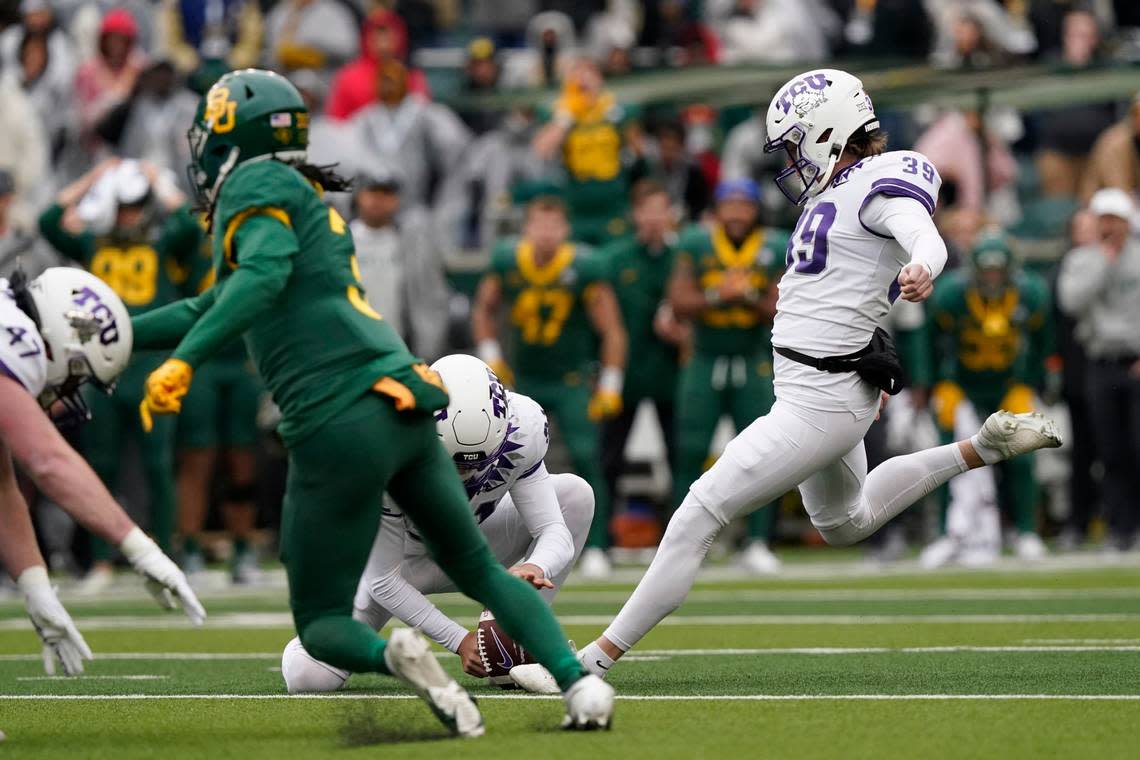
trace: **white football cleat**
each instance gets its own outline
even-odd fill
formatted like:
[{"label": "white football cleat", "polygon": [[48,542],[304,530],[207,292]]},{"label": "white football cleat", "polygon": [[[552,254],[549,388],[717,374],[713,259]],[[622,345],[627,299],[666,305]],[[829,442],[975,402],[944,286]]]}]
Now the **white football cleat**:
[{"label": "white football cleat", "polygon": [[519,665],[510,669],[509,674],[510,679],[520,688],[530,693],[541,694],[560,694],[561,690],[552,674],[541,664],[535,663],[531,664]]},{"label": "white football cleat", "polygon": [[336,668],[313,657],[304,649],[299,638],[295,636],[287,644],[283,651],[281,665],[281,672],[289,694],[314,693],[328,693],[340,690],[351,675],[350,671]]},{"label": "white football cleat", "polygon": [[1015,542],[1015,552],[1018,559],[1026,561],[1038,561],[1044,559],[1048,554],[1048,550],[1045,544],[1038,534],[1032,532],[1020,533]]},{"label": "white football cleat", "polygon": [[923,569],[932,570],[942,567],[954,560],[960,549],[959,543],[954,537],[946,535],[937,539],[925,547],[920,554],[918,560],[920,565]]},{"label": "white football cleat", "polygon": [[977,435],[978,442],[983,446],[998,452],[1006,459],[1043,448],[1059,448],[1062,444],[1062,439],[1055,422],[1036,412],[1031,413],[1017,414],[1002,410],[990,415],[983,424]]},{"label": "white football cleat", "polygon": [[615,697],[614,688],[598,677],[593,675],[586,675],[573,684],[564,694],[564,701],[566,705],[566,713],[562,725],[563,730],[608,730],[611,726]]},{"label": "white football cleat", "polygon": [[391,633],[384,656],[389,672],[417,692],[426,702],[436,716],[454,735],[466,738],[481,737],[485,732],[483,718],[472,697],[445,672],[433,654],[427,640],[414,629],[398,628]]},{"label": "white football cleat", "polygon": [[612,575],[612,564],[606,551],[599,548],[587,548],[582,554],[579,561],[578,570],[585,579],[600,580],[608,578]]},{"label": "white football cleat", "polygon": [[744,569],[753,574],[762,575],[771,575],[778,574],[782,567],[782,563],[770,549],[764,541],[754,540],[749,545],[740,555],[739,562]]}]

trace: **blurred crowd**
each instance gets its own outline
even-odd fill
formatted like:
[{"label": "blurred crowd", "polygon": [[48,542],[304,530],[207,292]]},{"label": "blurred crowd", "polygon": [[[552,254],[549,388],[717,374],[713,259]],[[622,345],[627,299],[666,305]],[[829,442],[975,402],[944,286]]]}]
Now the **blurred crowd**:
[{"label": "blurred crowd", "polygon": [[[670,510],[715,452],[723,432],[765,412],[766,386],[753,386],[752,368],[770,384],[769,312],[746,324],[722,303],[773,294],[796,211],[768,187],[782,159],[762,153],[767,92],[757,92],[753,110],[623,102],[610,86],[661,68],[737,64],[917,65],[977,70],[1034,62],[1067,72],[1140,61],[1140,5],[1124,0],[413,0],[0,0],[0,274],[65,263],[89,268],[112,285],[134,313],[204,289],[211,283],[205,233],[191,206],[186,133],[201,94],[229,69],[259,65],[290,77],[310,106],[310,158],[354,180],[354,191],[326,196],[350,224],[368,297],[424,359],[473,350],[525,388],[542,388],[568,464],[592,481],[601,514],[583,561],[601,575],[611,546],[652,547]],[[910,387],[868,439],[873,460],[945,437],[996,407],[1047,408],[1068,420],[1070,444],[1060,456],[1029,459],[939,496],[930,524],[903,523],[876,550],[889,557],[903,538],[928,542],[924,563],[994,561],[1005,538],[1019,557],[1035,560],[1047,551],[1042,535],[1058,535],[1057,547],[1080,547],[1090,536],[1114,551],[1133,546],[1140,516],[1140,251],[1134,206],[1140,190],[1140,93],[1134,101],[1081,103],[1040,110],[916,108],[880,113],[893,147],[927,154],[944,181],[936,220],[951,250],[951,267],[927,309],[897,309],[892,318],[910,373]],[[177,422],[144,439],[135,418],[136,387],[157,357],[138,356],[112,398],[92,402],[97,421],[74,434],[101,477],[125,495],[166,549],[176,545],[191,572],[219,551],[210,537],[222,531],[236,582],[256,579],[256,549],[274,523],[284,465],[272,435],[275,409],[261,391],[240,345],[220,356]],[[495,260],[519,256],[522,285],[539,283],[568,243],[598,262],[597,282],[613,291],[630,348],[624,384],[596,373],[612,322],[589,307],[583,357],[563,374],[515,364],[519,343],[562,340],[557,303],[532,304]],[[92,591],[109,582],[112,553],[75,535],[50,505],[41,505],[38,527],[56,566],[86,571]],[[805,538],[788,499],[744,527],[742,562],[759,573],[779,569],[772,542]],[[540,108],[477,96],[548,87]],[[616,383],[623,404],[595,407],[587,389]],[[707,335],[717,327],[759,331],[744,347]],[[719,312],[690,306],[689,288],[716,289]],[[728,250],[753,257],[716,268],[722,237]],[[709,272],[693,249],[693,240],[709,241]]]}]

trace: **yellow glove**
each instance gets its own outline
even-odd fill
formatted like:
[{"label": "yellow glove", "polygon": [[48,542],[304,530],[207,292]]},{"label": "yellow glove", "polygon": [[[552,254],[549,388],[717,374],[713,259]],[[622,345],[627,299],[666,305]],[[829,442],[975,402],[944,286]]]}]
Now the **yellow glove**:
[{"label": "yellow glove", "polygon": [[504,359],[498,359],[488,362],[488,365],[497,376],[503,384],[514,389],[515,383],[515,377],[511,368]]},{"label": "yellow glove", "polygon": [[184,361],[172,358],[167,360],[147,377],[145,384],[145,395],[139,407],[141,421],[144,431],[149,433],[153,428],[153,414],[176,414],[180,412],[182,399],[188,391],[193,374],[192,368]]},{"label": "yellow glove", "polygon": [[957,406],[967,397],[960,385],[951,381],[940,381],[931,390],[931,405],[935,415],[936,422],[941,429],[948,431],[953,431]]},{"label": "yellow glove", "polygon": [[598,389],[593,394],[588,405],[588,416],[591,421],[598,422],[615,417],[621,413],[623,405],[621,394],[612,390]]},{"label": "yellow glove", "polygon": [[1034,411],[1036,395],[1032,388],[1024,384],[1015,384],[1007,391],[1000,404],[1001,409],[1017,414],[1028,413]]}]

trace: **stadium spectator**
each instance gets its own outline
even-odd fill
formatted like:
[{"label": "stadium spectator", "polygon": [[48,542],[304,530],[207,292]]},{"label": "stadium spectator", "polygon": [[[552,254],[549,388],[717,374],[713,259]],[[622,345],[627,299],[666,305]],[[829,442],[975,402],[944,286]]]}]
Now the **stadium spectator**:
[{"label": "stadium spectator", "polygon": [[1081,203],[1088,203],[1097,190],[1103,188],[1118,188],[1134,195],[1140,188],[1140,93],[1136,93],[1127,116],[1102,132],[1093,145],[1086,170],[1081,181],[1080,197]]},{"label": "stadium spectator", "polygon": [[698,3],[682,0],[658,0],[645,4],[645,14],[639,41],[640,46],[654,49],[656,53],[655,64],[659,66],[681,66],[714,64],[719,62],[721,53],[719,40],[711,28],[698,17]]},{"label": "stadium spectator", "polygon": [[923,3],[912,0],[846,0],[845,4],[849,6],[844,29],[844,38],[849,52],[854,55],[881,58],[894,58],[925,59],[930,55],[933,38],[933,26],[929,11]]},{"label": "stadium spectator", "polygon": [[503,61],[503,87],[513,89],[552,86],[561,79],[577,54],[577,38],[572,21],[566,14],[555,11],[548,11],[535,15],[527,25],[525,49],[513,51]]},{"label": "stadium spectator", "polygon": [[964,69],[989,68],[1001,65],[1014,58],[1031,54],[1036,48],[1036,39],[1025,15],[1027,3],[1011,4],[1009,8],[997,0],[946,0],[942,2],[928,2],[927,7],[934,19],[937,33],[931,61],[941,68]]},{"label": "stadium spectator", "polygon": [[509,235],[519,227],[520,214],[514,203],[514,191],[536,186],[546,172],[543,164],[534,160],[531,144],[537,127],[534,111],[525,107],[511,110],[495,129],[474,140],[445,178],[439,206],[439,218],[446,228],[449,243],[462,251],[488,252],[496,239]]},{"label": "stadium spectator", "polygon": [[33,278],[45,269],[58,263],[56,258],[38,238],[33,227],[20,227],[15,224],[11,215],[12,206],[15,199],[15,183],[12,174],[4,169],[0,169],[0,272],[11,273],[18,264],[29,277]]},{"label": "stadium spectator", "polygon": [[185,168],[190,160],[189,146],[182,129],[185,124],[192,122],[198,105],[199,97],[184,86],[173,65],[166,61],[159,61],[147,67],[140,75],[133,95],[121,106],[122,127],[116,151],[121,157],[141,159],[171,172],[185,185]]},{"label": "stadium spectator", "polygon": [[616,494],[617,481],[625,468],[625,449],[642,400],[653,404],[666,452],[674,452],[674,401],[679,362],[680,346],[688,337],[688,328],[675,317],[666,301],[666,290],[677,242],[674,207],[665,186],[653,180],[640,180],[632,192],[633,235],[611,242],[600,254],[608,260],[615,290],[628,336],[628,354],[637,359],[630,363],[623,389],[622,412],[603,426],[601,456],[606,481],[611,494]]},{"label": "stadium spectator", "polygon": [[158,12],[159,38],[159,52],[171,60],[182,75],[189,75],[198,69],[204,60],[224,60],[232,70],[255,66],[260,58],[264,29],[264,20],[256,0],[202,0],[198,2],[186,2],[182,0],[163,0]]},{"label": "stadium spectator", "polygon": [[408,44],[406,28],[402,19],[391,11],[379,8],[368,15],[361,30],[360,56],[337,71],[332,81],[326,106],[327,114],[336,119],[347,120],[363,108],[377,101],[380,71],[386,62],[394,60],[405,66],[407,91],[430,99],[430,88],[422,71],[407,67]]},{"label": "stadium spectator", "polygon": [[358,37],[356,20],[346,6],[336,0],[280,0],[267,15],[265,22],[265,40],[264,61],[271,68],[283,74],[298,69],[313,69],[328,77],[340,66],[353,58],[358,52]]},{"label": "stadium spectator", "polygon": [[943,180],[943,196],[952,195],[953,201],[950,205],[976,211],[994,211],[991,195],[1001,190],[1010,188],[1017,175],[1017,164],[1009,148],[994,130],[988,128],[984,117],[976,111],[948,110],[939,115],[915,143],[915,150],[926,155],[934,165]]},{"label": "stadium spectator", "polygon": [[[107,159],[63,190],[38,220],[41,234],[58,252],[100,276],[120,297],[133,316],[179,298],[187,268],[199,250],[201,230],[172,181],[150,163]],[[99,423],[81,428],[85,457],[110,490],[118,487],[128,439],[136,440],[149,496],[149,529],[166,552],[170,550],[175,509],[173,448],[174,418],[165,417],[155,421],[155,430],[144,439],[137,408],[146,376],[164,359],[163,353],[135,352],[113,395],[87,394],[87,401]],[[112,581],[112,548],[103,542],[93,539],[92,554],[95,561],[82,589],[93,594],[103,590]]]},{"label": "stadium spectator", "polygon": [[96,157],[104,142],[99,132],[106,117],[132,95],[138,77],[146,65],[146,55],[137,43],[139,32],[135,18],[126,9],[116,8],[104,16],[100,27],[96,54],[82,63],[76,72],[75,89],[80,126],[91,158]]},{"label": "stadium spectator", "polygon": [[[721,156],[720,178],[727,180],[751,178],[763,187],[770,186],[775,176],[784,168],[785,156],[777,152],[768,153],[763,150],[767,139],[764,109],[758,109],[747,119],[734,126],[726,136]],[[788,218],[793,222],[798,216],[798,210],[791,207],[782,193],[766,193],[761,198],[767,218]]]},{"label": "stadium spectator", "polygon": [[380,166],[377,170],[356,175],[354,197],[355,217],[350,224],[362,281],[370,303],[405,340],[414,354],[430,362],[446,354],[449,291],[445,278],[440,234],[423,206],[401,209],[401,183],[395,172]]},{"label": "stadium spectator", "polygon": [[499,47],[519,47],[525,44],[525,37],[528,23],[538,10],[537,0],[468,0],[466,17],[475,32],[490,36]]},{"label": "stadium spectator", "polygon": [[1106,188],[1095,192],[1088,206],[1097,217],[1097,242],[1073,250],[1063,261],[1057,285],[1060,308],[1077,320],[1076,336],[1082,341],[1090,361],[1087,379],[1087,404],[1104,471],[1102,490],[1108,520],[1110,548],[1126,550],[1134,543],[1139,511],[1136,495],[1140,492],[1140,329],[1140,241],[1132,234],[1137,212],[1131,196],[1118,188]]},{"label": "stadium spectator", "polygon": [[829,53],[829,37],[836,36],[840,28],[839,17],[819,0],[735,0],[729,13],[718,26],[722,47],[721,62],[727,64],[754,63],[781,63],[822,61]]},{"label": "stadium spectator", "polygon": [[33,104],[23,92],[13,71],[0,72],[0,134],[0,168],[8,172],[14,183],[15,195],[10,213],[12,223],[23,229],[33,229],[37,212],[42,205],[44,190],[50,187],[48,146],[42,124]]},{"label": "stadium spectator", "polygon": [[[1041,185],[1041,192],[1047,196],[1076,196],[1081,176],[1085,169],[1090,149],[1099,134],[1113,123],[1114,107],[1108,103],[1088,103],[1068,106],[1044,112],[1039,121],[1039,150],[1034,158]],[[1090,11],[1074,10],[1064,15],[1060,69],[1074,72],[1099,64],[1100,35],[1096,18]]]},{"label": "stadium spectator", "polygon": [[539,158],[557,165],[565,174],[566,200],[575,239],[597,246],[626,233],[627,226],[626,215],[631,181],[644,173],[642,137],[632,108],[618,102],[614,94],[606,88],[598,64],[590,58],[579,57],[567,73],[559,98],[554,105],[550,120],[536,134],[533,143],[534,151]]},{"label": "stadium spectator", "polygon": [[401,176],[402,200],[404,207],[432,206],[437,182],[459,162],[471,139],[471,134],[450,108],[408,94],[406,68],[393,58],[383,62],[377,81],[379,100],[357,112],[350,123],[340,161],[352,174],[375,170],[379,164],[393,168]]},{"label": "stadium spectator", "polygon": [[712,198],[712,192],[704,172],[698,162],[688,154],[685,125],[678,120],[667,120],[657,125],[652,132],[655,139],[655,149],[647,152],[648,174],[662,184],[669,196],[673,207],[681,212],[681,217],[692,222],[698,221],[708,208]]},{"label": "stadium spectator", "polygon": [[[475,95],[493,92],[499,86],[500,68],[494,43],[489,38],[481,37],[472,41],[468,46],[461,93],[465,95]],[[493,129],[498,125],[503,116],[502,112],[480,104],[457,109],[458,115],[475,135],[480,135]]]}]

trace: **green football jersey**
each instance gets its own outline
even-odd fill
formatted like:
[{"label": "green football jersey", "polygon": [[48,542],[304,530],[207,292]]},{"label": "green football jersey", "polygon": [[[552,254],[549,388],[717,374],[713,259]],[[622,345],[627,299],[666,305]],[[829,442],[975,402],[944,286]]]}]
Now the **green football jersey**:
[{"label": "green football jersey", "polygon": [[40,216],[39,225],[44,238],[65,256],[80,264],[108,284],[122,300],[131,315],[141,314],[176,300],[181,296],[189,268],[199,249],[202,230],[187,208],[180,208],[166,215],[158,224],[150,225],[133,235],[114,234],[98,236],[88,231],[73,235],[62,226],[64,208],[54,203]]},{"label": "green football jersey", "polygon": [[[760,294],[765,293],[773,282],[778,280],[785,267],[785,256],[789,235],[783,230],[758,227],[738,246],[732,243],[719,223],[709,227],[693,226],[684,231],[678,246],[677,260],[690,265],[701,291],[718,287],[729,270],[747,270],[753,290]],[[763,322],[752,305],[738,302],[722,304],[708,308],[695,321],[694,342],[696,351],[710,355],[748,355],[758,351],[771,351],[771,322]]]},{"label": "green football jersey", "polygon": [[244,222],[260,214],[276,219],[293,231],[299,247],[296,251],[279,252],[259,250],[256,257],[271,266],[273,256],[291,256],[289,277],[270,314],[256,321],[245,333],[246,348],[283,415],[279,431],[286,442],[299,439],[354,402],[383,376],[407,376],[407,369],[418,362],[393,328],[367,302],[360,280],[351,233],[337,210],[325,206],[316,190],[296,169],[274,160],[243,163],[223,184],[213,220],[214,265],[220,288],[224,289],[233,271],[243,265],[242,252],[234,237]]},{"label": "green football jersey", "polygon": [[[191,297],[203,293],[215,284],[217,277],[217,272],[213,265],[213,239],[207,234],[203,234],[198,254],[191,261],[186,269],[184,285],[182,289],[184,296]],[[249,359],[242,339],[238,339],[233,341],[212,357],[211,363],[233,362],[244,363]],[[200,225],[205,228],[204,217]]]},{"label": "green football jersey", "polygon": [[632,236],[615,241],[602,251],[607,260],[628,337],[627,355],[631,358],[625,375],[624,394],[626,401],[632,403],[642,398],[670,401],[674,397],[679,360],[678,347],[664,341],[656,334],[653,325],[657,310],[666,299],[666,290],[672,267],[677,239],[673,236],[660,250],[652,250]]},{"label": "green football jersey", "polygon": [[511,364],[518,377],[581,382],[589,363],[597,359],[598,339],[586,313],[586,301],[591,297],[592,285],[609,281],[604,260],[589,248],[577,243],[564,243],[549,262],[540,267],[535,261],[533,248],[528,241],[510,240],[499,243],[492,256],[491,271],[500,278],[505,299],[509,306],[509,322],[511,329]]},{"label": "green football jersey", "polygon": [[937,280],[928,310],[935,347],[936,377],[957,382],[972,397],[1000,399],[1010,384],[1021,383],[1040,388],[1044,376],[1046,358],[1052,351],[1050,322],[1050,298],[1046,283],[1037,275],[1025,272],[1016,273],[1007,288],[997,297],[986,298],[975,287],[968,273],[960,270],[945,274]]}]

